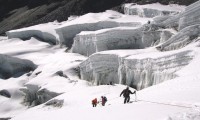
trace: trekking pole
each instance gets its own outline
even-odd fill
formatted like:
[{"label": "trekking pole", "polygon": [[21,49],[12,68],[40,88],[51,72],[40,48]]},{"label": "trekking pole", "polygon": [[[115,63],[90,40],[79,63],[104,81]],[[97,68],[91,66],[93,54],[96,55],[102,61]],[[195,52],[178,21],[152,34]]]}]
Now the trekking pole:
[{"label": "trekking pole", "polygon": [[137,98],[136,91],[135,92],[135,102],[137,102]]}]

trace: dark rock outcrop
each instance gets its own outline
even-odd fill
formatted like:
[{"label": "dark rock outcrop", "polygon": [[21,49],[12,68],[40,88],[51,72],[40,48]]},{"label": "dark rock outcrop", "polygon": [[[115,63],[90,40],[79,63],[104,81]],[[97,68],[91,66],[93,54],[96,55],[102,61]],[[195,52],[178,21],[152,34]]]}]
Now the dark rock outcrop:
[{"label": "dark rock outcrop", "polygon": [[121,9],[119,6],[124,3],[129,2],[134,2],[140,4],[152,3],[159,2],[163,4],[176,3],[186,5],[190,4],[198,0],[194,0],[187,1],[183,0],[147,0],[149,1],[143,0],[0,0],[0,35],[5,34],[5,32],[9,30],[21,28],[42,23],[51,22],[56,20],[60,21],[64,21],[67,20],[70,15],[81,15],[90,12],[101,12],[110,9],[120,10]]}]

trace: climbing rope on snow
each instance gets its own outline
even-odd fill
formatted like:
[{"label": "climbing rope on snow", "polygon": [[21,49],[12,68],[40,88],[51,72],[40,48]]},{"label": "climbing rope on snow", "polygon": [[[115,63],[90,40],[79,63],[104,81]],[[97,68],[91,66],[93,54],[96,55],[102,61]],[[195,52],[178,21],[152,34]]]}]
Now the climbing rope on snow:
[{"label": "climbing rope on snow", "polygon": [[167,103],[157,102],[145,100],[138,99],[137,101],[147,102],[150,103],[159,104],[171,106],[179,107],[188,108],[193,108],[191,106],[187,106],[174,104]]},{"label": "climbing rope on snow", "polygon": [[108,100],[111,101],[116,99],[121,97],[116,97]]}]

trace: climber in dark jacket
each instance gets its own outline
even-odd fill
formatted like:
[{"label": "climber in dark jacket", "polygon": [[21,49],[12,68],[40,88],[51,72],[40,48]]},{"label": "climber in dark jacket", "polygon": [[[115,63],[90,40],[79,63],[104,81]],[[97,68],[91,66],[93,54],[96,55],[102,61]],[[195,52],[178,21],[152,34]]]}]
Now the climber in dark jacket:
[{"label": "climber in dark jacket", "polygon": [[120,98],[123,93],[124,99],[124,104],[128,103],[130,100],[130,94],[135,94],[136,92],[137,91],[132,92],[128,89],[130,88],[128,87],[122,91],[120,95]]}]

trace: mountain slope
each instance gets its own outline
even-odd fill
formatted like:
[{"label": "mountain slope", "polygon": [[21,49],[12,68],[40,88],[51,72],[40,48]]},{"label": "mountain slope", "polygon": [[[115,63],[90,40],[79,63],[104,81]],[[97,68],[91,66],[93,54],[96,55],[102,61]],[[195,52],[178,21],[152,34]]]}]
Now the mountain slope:
[{"label": "mountain slope", "polygon": [[[13,29],[17,29],[23,27],[49,22],[56,20],[61,21],[67,20],[67,18],[71,15],[81,15],[90,12],[100,12],[113,8],[122,4],[122,3],[129,2],[135,2],[140,4],[149,3],[159,2],[163,4],[167,4],[172,0],[161,0],[163,1],[156,0],[152,0],[148,1],[140,0],[101,0],[97,1],[93,0],[41,0],[5,0],[0,0],[0,34],[3,34],[7,31]],[[198,0],[183,1],[185,0],[174,0],[170,3],[176,3],[186,5],[190,4]]]}]

